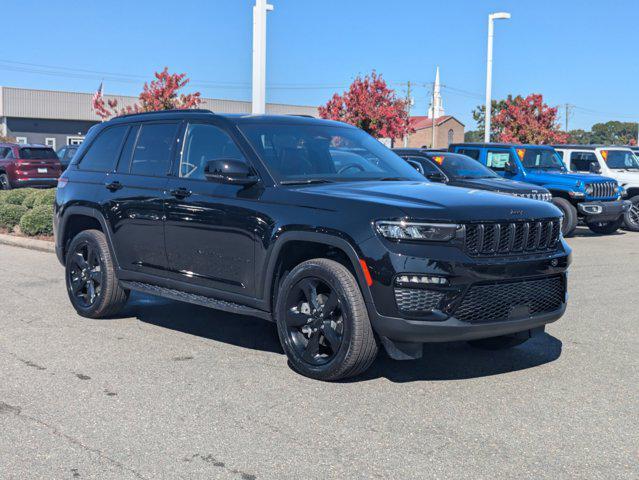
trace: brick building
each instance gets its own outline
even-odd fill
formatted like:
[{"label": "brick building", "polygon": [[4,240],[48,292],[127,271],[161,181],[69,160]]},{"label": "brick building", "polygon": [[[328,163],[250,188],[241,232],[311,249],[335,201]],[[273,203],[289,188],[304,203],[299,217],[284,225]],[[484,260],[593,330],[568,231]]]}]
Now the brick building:
[{"label": "brick building", "polygon": [[[435,119],[435,141],[433,146],[432,141],[433,120],[427,116],[415,116],[411,117],[411,125],[416,131],[407,137],[407,148],[418,148],[422,147],[433,148],[447,148],[451,143],[464,141],[464,124],[451,115],[444,115]],[[395,139],[394,144],[395,147],[401,147],[405,146],[404,139]]]}]

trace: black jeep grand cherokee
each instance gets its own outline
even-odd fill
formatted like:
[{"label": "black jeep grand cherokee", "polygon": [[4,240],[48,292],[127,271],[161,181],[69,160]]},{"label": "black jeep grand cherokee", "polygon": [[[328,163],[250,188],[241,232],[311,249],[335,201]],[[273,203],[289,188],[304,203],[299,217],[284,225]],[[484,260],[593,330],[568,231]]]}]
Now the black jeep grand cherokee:
[{"label": "black jeep grand cherokee", "polygon": [[81,315],[94,318],[117,314],[134,290],[275,321],[284,350],[297,372],[328,381],[355,375],[370,367],[382,343],[391,357],[399,359],[420,357],[423,342],[466,340],[478,346],[497,348],[517,345],[564,313],[566,298],[566,274],[571,252],[560,236],[560,212],[549,203],[429,183],[414,168],[359,129],[341,123],[291,116],[222,116],[206,111],[188,110],[122,116],[93,128],[59,183],[55,209],[56,249],[65,268],[70,301]]}]

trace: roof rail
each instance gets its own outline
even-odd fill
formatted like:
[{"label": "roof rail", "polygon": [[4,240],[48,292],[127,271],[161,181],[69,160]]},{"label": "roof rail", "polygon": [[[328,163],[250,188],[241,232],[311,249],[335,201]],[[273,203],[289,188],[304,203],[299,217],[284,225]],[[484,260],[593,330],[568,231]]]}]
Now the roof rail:
[{"label": "roof rail", "polygon": [[289,116],[301,117],[308,118],[317,118],[313,116],[308,114],[286,114]]},{"label": "roof rail", "polygon": [[161,114],[164,113],[174,113],[179,112],[183,113],[186,112],[205,113],[209,113],[214,114],[214,112],[208,109],[166,109],[168,110],[163,110],[140,112],[135,112],[129,113],[115,117],[113,118],[122,118],[139,115]]}]

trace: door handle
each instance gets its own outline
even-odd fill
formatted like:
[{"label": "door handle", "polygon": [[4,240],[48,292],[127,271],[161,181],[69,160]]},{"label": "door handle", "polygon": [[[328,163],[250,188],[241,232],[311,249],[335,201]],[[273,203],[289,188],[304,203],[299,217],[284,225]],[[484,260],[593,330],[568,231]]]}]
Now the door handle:
[{"label": "door handle", "polygon": [[175,197],[179,199],[185,198],[190,196],[192,193],[191,191],[183,187],[181,187],[174,189],[170,190],[170,194]]},{"label": "door handle", "polygon": [[115,181],[105,184],[105,186],[109,191],[114,192],[123,188],[123,185],[118,181]]}]

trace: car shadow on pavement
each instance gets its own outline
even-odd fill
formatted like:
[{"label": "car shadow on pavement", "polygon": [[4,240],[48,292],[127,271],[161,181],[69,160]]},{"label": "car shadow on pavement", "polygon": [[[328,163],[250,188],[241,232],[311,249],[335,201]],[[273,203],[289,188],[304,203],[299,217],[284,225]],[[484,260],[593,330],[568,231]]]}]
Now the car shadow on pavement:
[{"label": "car shadow on pavement", "polygon": [[622,236],[629,233],[625,230],[620,229],[615,232],[611,234],[600,234],[593,232],[586,226],[578,226],[575,230],[572,235],[573,238],[580,237],[591,237],[614,236]]},{"label": "car shadow on pavement", "polygon": [[[394,361],[382,350],[370,369],[360,376],[341,381],[347,383],[366,381],[378,378],[384,378],[397,383],[419,381],[460,380],[501,374],[530,368],[554,361],[561,356],[562,342],[549,334],[544,333],[515,348],[499,351],[489,351],[476,349],[463,342],[424,344],[422,358],[414,361]],[[160,298],[133,292],[130,299],[120,317],[135,317],[143,322],[176,331],[244,348],[283,354],[275,325],[262,319],[223,312],[185,303]]]},{"label": "car shadow on pavement", "polygon": [[424,345],[422,359],[410,361],[395,361],[382,353],[370,369],[362,375],[349,381],[362,381],[381,377],[397,383],[421,381],[457,380],[496,375],[531,368],[554,361],[560,357],[562,350],[562,341],[545,333],[531,339],[520,346],[505,350],[497,351],[482,350],[471,347],[465,342],[436,343]]},{"label": "car shadow on pavement", "polygon": [[283,353],[274,324],[262,319],[229,313],[195,305],[132,292],[130,299],[120,317],[137,317],[140,321],[161,327],[249,349],[279,353]]}]

